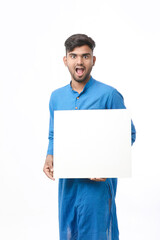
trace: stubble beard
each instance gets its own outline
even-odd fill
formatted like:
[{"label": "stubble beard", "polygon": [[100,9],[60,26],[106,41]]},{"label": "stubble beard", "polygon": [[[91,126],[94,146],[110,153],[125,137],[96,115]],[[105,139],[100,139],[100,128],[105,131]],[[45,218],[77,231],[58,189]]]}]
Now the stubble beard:
[{"label": "stubble beard", "polygon": [[84,82],[89,78],[90,74],[89,72],[88,74],[87,74],[82,78],[80,79],[75,76],[75,74],[72,75],[73,79],[77,82],[82,83],[80,82]]}]

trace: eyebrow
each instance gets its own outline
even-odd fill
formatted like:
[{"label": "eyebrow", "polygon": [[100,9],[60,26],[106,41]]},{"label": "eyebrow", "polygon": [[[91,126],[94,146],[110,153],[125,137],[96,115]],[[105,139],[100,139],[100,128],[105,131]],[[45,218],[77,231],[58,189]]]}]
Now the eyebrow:
[{"label": "eyebrow", "polygon": [[[77,56],[79,54],[73,53],[69,53],[69,55],[73,55]],[[82,55],[82,56],[91,55],[90,53],[85,53],[83,54]]]}]

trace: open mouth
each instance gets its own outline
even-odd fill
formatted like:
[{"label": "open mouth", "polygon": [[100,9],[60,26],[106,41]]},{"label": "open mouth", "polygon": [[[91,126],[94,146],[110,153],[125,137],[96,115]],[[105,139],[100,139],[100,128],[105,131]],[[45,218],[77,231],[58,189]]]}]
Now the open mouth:
[{"label": "open mouth", "polygon": [[82,67],[76,67],[76,72],[78,76],[82,76],[84,72],[84,68]]}]

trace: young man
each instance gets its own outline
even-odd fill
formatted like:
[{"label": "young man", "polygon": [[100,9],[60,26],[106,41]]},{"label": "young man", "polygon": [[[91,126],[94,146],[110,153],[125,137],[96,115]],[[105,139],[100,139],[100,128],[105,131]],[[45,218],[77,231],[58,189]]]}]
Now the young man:
[{"label": "young man", "polygon": [[[91,179],[59,179],[59,224],[60,240],[119,240],[119,234],[117,221],[115,200],[117,184],[117,178],[93,178]],[[63,59],[65,66],[67,66],[71,76],[71,83],[54,91],[51,95],[49,107],[50,111],[49,142],[47,155],[43,170],[50,179],[54,180],[53,173],[53,158],[54,152],[53,145],[54,135],[53,130],[54,110],[70,110],[93,109],[124,109],[125,107],[122,95],[114,88],[105,84],[95,80],[91,75],[91,71],[96,62],[96,58],[93,54],[93,50],[95,46],[95,42],[89,37],[83,34],[74,34],[65,41],[66,55]],[[131,123],[132,130],[131,140],[134,144],[136,132],[133,123]]]}]

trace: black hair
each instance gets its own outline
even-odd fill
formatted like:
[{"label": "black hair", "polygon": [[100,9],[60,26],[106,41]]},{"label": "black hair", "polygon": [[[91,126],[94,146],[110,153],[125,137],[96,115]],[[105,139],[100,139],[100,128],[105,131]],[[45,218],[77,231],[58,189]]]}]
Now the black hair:
[{"label": "black hair", "polygon": [[71,36],[65,41],[65,43],[64,44],[66,48],[66,53],[69,52],[73,51],[74,48],[79,47],[84,45],[88,45],[92,51],[93,51],[93,50],[95,47],[96,46],[94,40],[86,35],[84,34],[75,34]]}]

